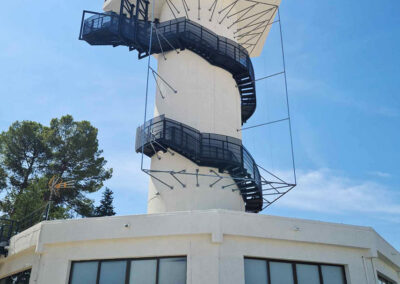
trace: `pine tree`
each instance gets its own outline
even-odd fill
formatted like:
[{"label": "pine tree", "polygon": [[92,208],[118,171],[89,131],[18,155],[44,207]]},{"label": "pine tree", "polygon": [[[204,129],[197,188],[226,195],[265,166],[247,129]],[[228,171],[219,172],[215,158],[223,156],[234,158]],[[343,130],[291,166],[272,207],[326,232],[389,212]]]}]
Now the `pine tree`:
[{"label": "pine tree", "polygon": [[[86,195],[96,192],[103,187],[103,182],[111,178],[113,169],[106,169],[106,161],[98,144],[98,130],[87,121],[75,121],[72,116],[67,115],[60,118],[52,119],[49,126],[45,126],[37,122],[29,121],[14,122],[7,131],[0,132],[0,212],[5,214],[9,218],[17,220],[24,217],[26,210],[35,210],[42,207],[42,203],[48,201],[47,181],[54,175],[58,176],[65,181],[74,181],[74,189],[60,190],[58,195],[53,197],[53,208],[64,209],[65,216],[93,216],[95,212],[94,201]],[[42,190],[37,190],[40,184]]]},{"label": "pine tree", "polygon": [[96,207],[95,214],[98,217],[108,216],[112,216],[116,214],[114,210],[113,201],[113,191],[108,188],[107,187],[103,193],[103,196],[100,202],[100,205]]}]

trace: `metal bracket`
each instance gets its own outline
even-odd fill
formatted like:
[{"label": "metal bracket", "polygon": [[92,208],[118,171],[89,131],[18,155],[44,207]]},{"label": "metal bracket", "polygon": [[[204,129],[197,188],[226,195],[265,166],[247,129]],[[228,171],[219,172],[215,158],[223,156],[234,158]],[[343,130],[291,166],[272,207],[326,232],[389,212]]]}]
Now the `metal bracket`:
[{"label": "metal bracket", "polygon": [[199,175],[199,169],[196,169],[196,187],[197,187],[201,186],[199,184],[198,173]]},{"label": "metal bracket", "polygon": [[218,179],[213,183],[209,185],[211,189],[216,183],[217,183],[224,178],[221,176],[213,170],[210,170],[210,173],[214,173]]},{"label": "metal bracket", "polygon": [[184,188],[186,188],[186,185],[178,179],[175,175],[176,174],[182,174],[186,172],[186,170],[182,170],[178,172],[171,171],[170,173],[173,178],[180,183],[180,185]]}]

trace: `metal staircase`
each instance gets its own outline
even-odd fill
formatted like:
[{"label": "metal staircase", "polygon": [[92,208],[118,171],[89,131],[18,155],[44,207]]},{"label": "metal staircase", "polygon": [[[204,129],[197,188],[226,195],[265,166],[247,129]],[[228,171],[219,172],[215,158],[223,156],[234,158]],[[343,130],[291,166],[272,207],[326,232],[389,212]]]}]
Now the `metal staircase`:
[{"label": "metal staircase", "polygon": [[254,160],[250,154],[242,145],[241,140],[233,137],[216,134],[206,133],[202,133],[195,129],[179,122],[167,118],[163,115],[148,121],[145,125],[137,129],[135,146],[136,152],[142,152],[149,157],[155,156],[158,151],[167,152],[167,149],[171,149],[189,159],[196,164],[200,166],[213,167],[218,168],[220,173],[227,172],[232,178],[240,191],[245,204],[246,211],[256,213],[262,210],[263,204],[263,198],[261,177],[257,166]]},{"label": "metal staircase", "polygon": [[[197,54],[206,60],[211,64],[222,68],[231,73],[236,82],[241,97],[242,123],[245,123],[252,115],[255,111],[256,107],[256,93],[254,72],[251,60],[246,49],[239,44],[227,38],[219,36],[208,29],[184,17],[160,23],[156,22],[152,25],[145,15],[148,8],[144,0],[138,0],[142,8],[142,13],[136,8],[136,16],[129,16],[123,13],[117,14],[112,12],[108,13],[100,13],[84,11],[81,27],[80,39],[85,41],[92,45],[128,46],[130,50],[137,50],[139,54],[139,58],[143,58],[152,54],[158,54],[177,49],[187,49]],[[152,29],[152,43],[150,49],[150,32]]]}]

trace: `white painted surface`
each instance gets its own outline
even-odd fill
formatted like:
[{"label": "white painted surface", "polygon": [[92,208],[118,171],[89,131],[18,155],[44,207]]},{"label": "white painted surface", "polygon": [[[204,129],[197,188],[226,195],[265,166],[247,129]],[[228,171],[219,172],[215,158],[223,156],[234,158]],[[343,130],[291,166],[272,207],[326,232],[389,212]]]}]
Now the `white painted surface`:
[{"label": "white painted surface", "polygon": [[[244,211],[244,202],[235,184],[224,189],[223,186],[234,184],[234,181],[226,174],[218,174],[225,177],[210,187],[213,183],[217,181],[217,177],[199,176],[197,180],[195,175],[182,175],[176,174],[176,177],[186,186],[184,187],[169,174],[165,173],[161,174],[157,173],[151,173],[166,183],[173,186],[173,190],[153,178],[150,178],[148,201],[148,213],[200,210],[213,209],[217,208],[222,209],[235,210]],[[213,175],[208,167],[200,167],[177,153],[172,156],[170,153],[159,153],[160,160],[154,155],[152,159],[152,170],[163,170],[167,169],[178,172],[185,168],[186,173],[196,173],[196,169],[199,169],[199,174],[209,175]],[[218,169],[213,168],[214,172],[218,173]]]},{"label": "white painted surface", "polygon": [[148,257],[186,255],[188,260],[187,284],[217,283],[226,284],[244,284],[244,269],[243,260],[245,256],[287,260],[318,262],[344,265],[349,284],[372,284],[377,270],[399,283],[400,254],[388,244],[371,228],[328,223],[220,210],[203,211],[183,212],[116,217],[94,218],[45,222],[22,233],[24,238],[33,240],[21,242],[21,234],[12,238],[9,257],[0,259],[0,277],[9,275],[26,267],[32,267],[32,279],[30,283],[51,284],[67,284],[71,260],[84,260]]},{"label": "white painted surface", "polygon": [[177,54],[172,51],[166,54],[167,60],[164,60],[162,56],[158,55],[158,72],[172,87],[178,91],[176,94],[163,83],[159,80],[160,89],[165,99],[162,98],[160,92],[156,92],[156,103],[154,115],[157,116],[164,113],[166,117],[188,125],[202,132],[218,134],[241,138],[241,132],[236,131],[241,128],[241,104],[240,95],[235,81],[230,73],[221,68],[212,65],[204,59],[191,51],[186,50]]},{"label": "white painted surface", "polygon": [[[239,91],[233,78],[232,74],[221,68],[214,66],[198,55],[188,50],[178,53],[171,51],[165,54],[166,60],[163,55],[158,55],[158,74],[178,92],[176,93],[159,78],[158,83],[159,89],[156,94],[154,116],[164,115],[168,118],[178,121],[205,133],[212,133],[230,136],[241,139],[241,133],[237,130],[241,128],[241,103]],[[244,202],[238,191],[232,192],[238,187],[234,186],[224,189],[223,185],[234,184],[232,178],[225,178],[210,187],[219,177],[200,177],[198,187],[195,175],[176,175],[185,184],[185,188],[169,174],[154,172],[151,174],[174,188],[172,190],[154,178],[150,177],[148,211],[149,213],[212,209],[227,209],[244,211]],[[194,174],[198,168],[200,174],[215,175],[210,170],[218,173],[218,169],[198,166],[186,158],[177,154],[173,156],[168,154],[160,154],[161,160],[154,155],[151,162],[151,171],[183,171]],[[221,25],[204,16],[199,21],[196,15],[195,21],[219,34],[233,38],[233,32],[227,28],[232,20],[228,20]],[[165,3],[161,11],[160,18],[161,22],[173,19],[174,15]],[[183,1],[175,3],[178,10],[183,11]],[[202,6],[212,5],[213,1],[202,0]],[[226,177],[226,174],[220,174]]]}]

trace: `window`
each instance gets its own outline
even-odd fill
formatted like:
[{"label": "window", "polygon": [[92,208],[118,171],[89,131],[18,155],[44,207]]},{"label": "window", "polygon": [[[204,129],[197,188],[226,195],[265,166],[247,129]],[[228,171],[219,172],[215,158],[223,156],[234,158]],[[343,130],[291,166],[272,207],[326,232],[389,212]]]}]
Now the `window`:
[{"label": "window", "polygon": [[270,282],[276,284],[294,284],[294,278],[292,264],[290,263],[280,262],[276,262],[270,261],[269,264],[270,278]]},{"label": "window", "polygon": [[159,284],[185,284],[186,282],[186,258],[165,258],[159,260]]},{"label": "window", "polygon": [[100,267],[99,284],[125,284],[127,261],[102,261]]},{"label": "window", "polygon": [[69,284],[79,284],[83,283],[88,284],[186,284],[186,274],[187,269],[186,265],[186,257],[163,257],[159,258],[105,260],[87,261],[72,262]]},{"label": "window", "polygon": [[267,267],[264,260],[254,259],[245,259],[245,283],[247,284],[251,284],[268,283],[267,278]]},{"label": "window", "polygon": [[394,282],[389,280],[385,277],[380,274],[378,274],[378,284],[397,284]]},{"label": "window", "polygon": [[[248,258],[244,258],[245,278],[245,284],[345,284],[347,283],[345,278],[344,267],[338,265],[318,264],[310,263],[294,262],[275,260]],[[386,284],[386,282],[381,283]]]},{"label": "window", "polygon": [[319,269],[318,265],[306,264],[296,264],[296,268],[298,284],[320,284],[320,280]]},{"label": "window", "polygon": [[29,284],[31,270],[29,269],[13,275],[7,277],[0,280],[0,284]]}]

